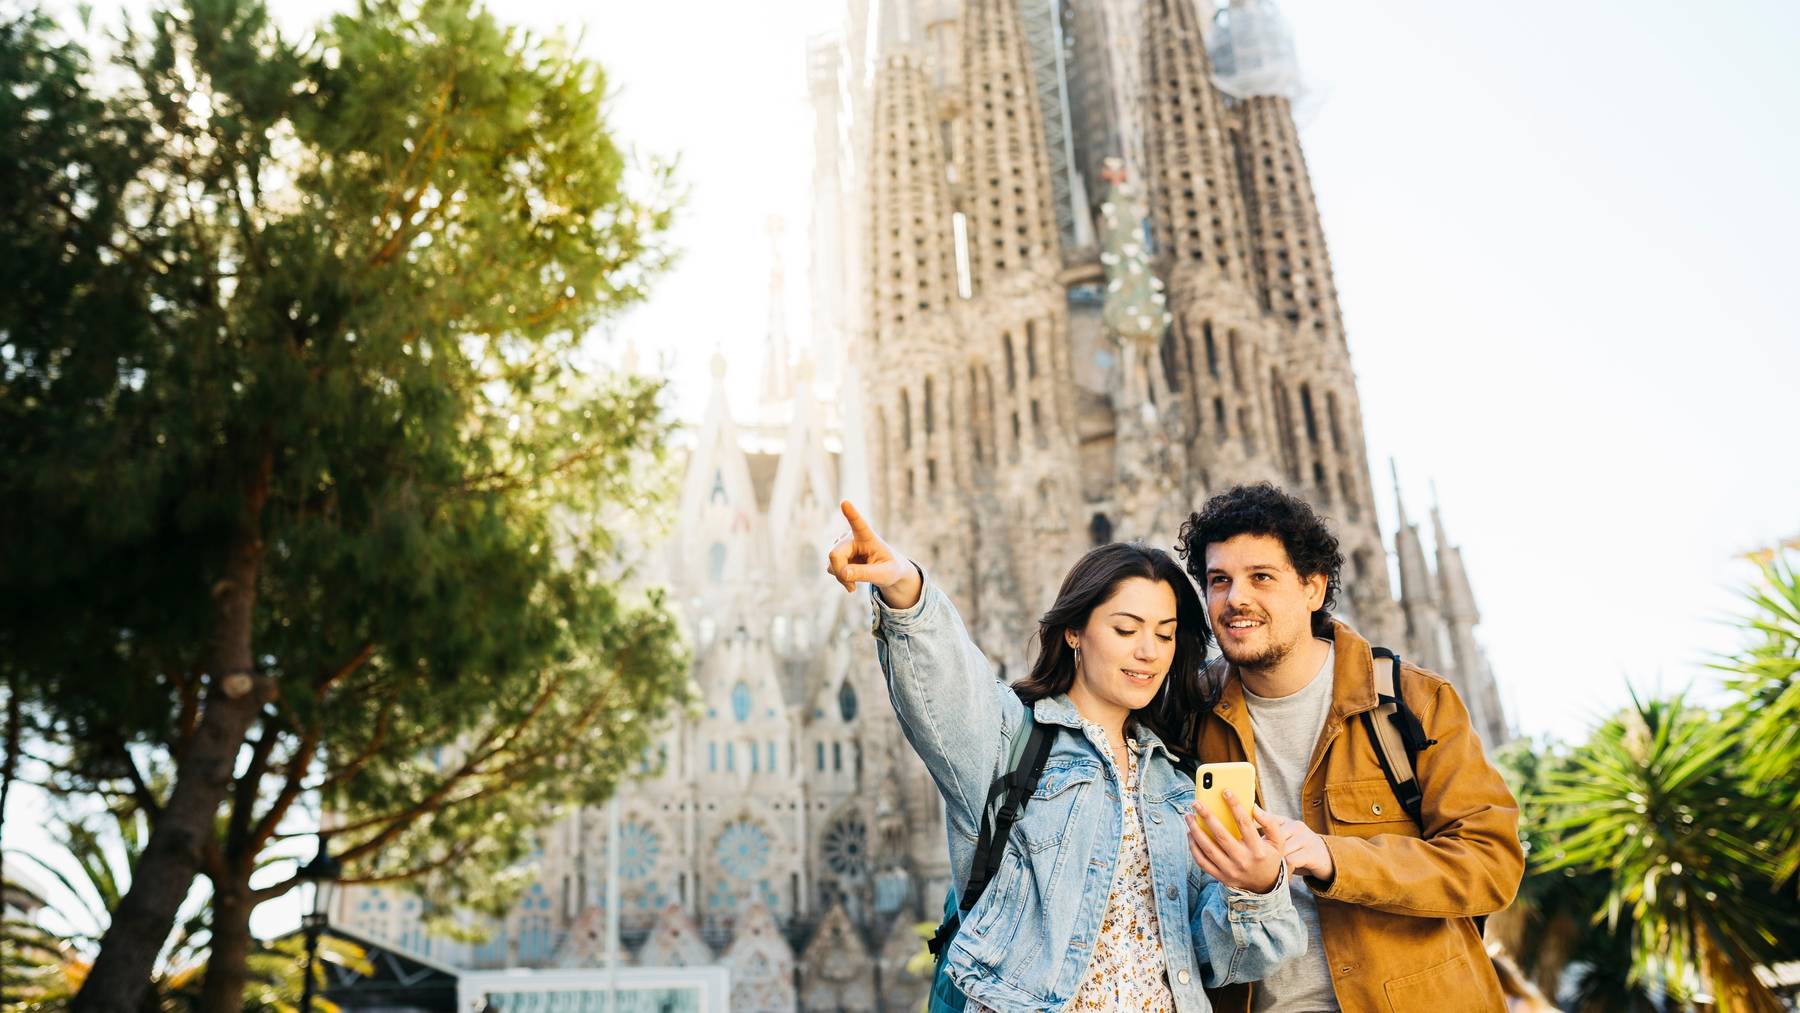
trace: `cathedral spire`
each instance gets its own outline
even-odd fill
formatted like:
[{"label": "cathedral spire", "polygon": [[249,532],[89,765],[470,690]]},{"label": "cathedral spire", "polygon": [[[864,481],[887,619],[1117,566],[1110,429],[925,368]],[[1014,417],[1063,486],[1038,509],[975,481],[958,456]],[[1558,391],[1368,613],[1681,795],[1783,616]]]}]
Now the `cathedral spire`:
[{"label": "cathedral spire", "polygon": [[1443,636],[1443,619],[1439,601],[1438,587],[1426,558],[1417,525],[1409,520],[1406,514],[1396,466],[1390,458],[1390,468],[1394,482],[1398,521],[1394,544],[1400,576],[1401,608],[1406,620],[1408,641],[1415,658],[1426,667],[1442,671],[1450,660]]},{"label": "cathedral spire", "polygon": [[902,52],[886,56],[876,74],[873,97],[874,143],[870,164],[872,229],[868,284],[874,312],[871,337],[878,346],[919,325],[922,317],[947,310],[956,292],[955,246],[951,225],[953,207],[943,167],[947,161],[935,113],[936,103],[923,67],[915,55]]},{"label": "cathedral spire", "polygon": [[1433,482],[1431,515],[1434,531],[1438,573],[1446,615],[1451,622],[1466,622],[1472,625],[1480,620],[1460,552],[1448,539]]},{"label": "cathedral spire", "polygon": [[1248,280],[1250,273],[1243,201],[1235,184],[1236,174],[1224,110],[1211,80],[1203,30],[1193,0],[1143,0],[1142,43],[1145,69],[1146,141],[1151,199],[1159,255],[1180,264],[1210,267],[1232,280]]},{"label": "cathedral spire", "polygon": [[770,275],[767,332],[761,398],[765,405],[773,405],[787,400],[791,395],[789,352],[785,316],[785,290],[781,246],[784,224],[780,216],[771,216],[766,227],[770,238]]},{"label": "cathedral spire", "polygon": [[975,289],[978,293],[1025,269],[1059,266],[1058,241],[1045,132],[1017,0],[964,0],[962,29],[964,106],[969,120],[968,170],[969,246]]}]

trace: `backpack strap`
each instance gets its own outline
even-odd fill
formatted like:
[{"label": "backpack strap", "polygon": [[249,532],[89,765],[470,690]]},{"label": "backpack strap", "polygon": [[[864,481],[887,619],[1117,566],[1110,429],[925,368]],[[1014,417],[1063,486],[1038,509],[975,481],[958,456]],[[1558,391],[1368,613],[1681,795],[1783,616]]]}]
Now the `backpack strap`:
[{"label": "backpack strap", "polygon": [[1402,661],[1398,654],[1386,648],[1376,647],[1371,650],[1376,659],[1391,660],[1391,665],[1374,664],[1374,678],[1379,704],[1374,710],[1364,712],[1361,716],[1375,749],[1379,763],[1403,810],[1422,828],[1422,792],[1413,766],[1417,753],[1437,742],[1427,738],[1422,724],[1404,702],[1400,677]]},{"label": "backpack strap", "polygon": [[1037,723],[1031,706],[1027,703],[1011,743],[1007,769],[990,787],[969,878],[960,895],[957,910],[944,920],[928,944],[931,953],[937,955],[955,934],[960,925],[961,916],[972,909],[999,868],[1010,833],[1040,779],[1058,730],[1056,726]]},{"label": "backpack strap", "polygon": [[[1366,711],[1361,715],[1384,773],[1403,809],[1423,833],[1422,796],[1413,763],[1419,752],[1436,744],[1437,740],[1428,738],[1422,723],[1405,703],[1401,689],[1402,660],[1395,651],[1376,646],[1371,652],[1376,659],[1391,659],[1391,666],[1375,664],[1374,675],[1379,704],[1374,711]],[[1486,914],[1472,918],[1477,935],[1485,935]],[[1375,719],[1377,712],[1388,719],[1382,722]]]}]

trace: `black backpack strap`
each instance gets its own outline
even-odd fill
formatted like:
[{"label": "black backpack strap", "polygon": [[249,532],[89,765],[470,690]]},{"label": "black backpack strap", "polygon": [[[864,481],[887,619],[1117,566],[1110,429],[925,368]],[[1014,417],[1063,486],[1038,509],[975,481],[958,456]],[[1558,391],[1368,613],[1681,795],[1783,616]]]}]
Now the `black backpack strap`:
[{"label": "black backpack strap", "polygon": [[928,943],[928,948],[933,955],[939,954],[960,926],[961,916],[972,909],[999,868],[1010,833],[1040,779],[1058,730],[1056,726],[1036,723],[1031,706],[1027,704],[1014,740],[1009,769],[993,782],[990,788],[969,878],[959,897],[958,910],[946,919]]}]

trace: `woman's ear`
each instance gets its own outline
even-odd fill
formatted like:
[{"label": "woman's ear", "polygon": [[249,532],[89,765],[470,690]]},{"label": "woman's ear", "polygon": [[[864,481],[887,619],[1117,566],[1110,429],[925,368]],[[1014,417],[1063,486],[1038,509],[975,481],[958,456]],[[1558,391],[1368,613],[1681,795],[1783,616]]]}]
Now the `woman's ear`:
[{"label": "woman's ear", "polygon": [[1071,648],[1078,648],[1079,644],[1079,636],[1074,630],[1065,630],[1064,635],[1065,643]]}]

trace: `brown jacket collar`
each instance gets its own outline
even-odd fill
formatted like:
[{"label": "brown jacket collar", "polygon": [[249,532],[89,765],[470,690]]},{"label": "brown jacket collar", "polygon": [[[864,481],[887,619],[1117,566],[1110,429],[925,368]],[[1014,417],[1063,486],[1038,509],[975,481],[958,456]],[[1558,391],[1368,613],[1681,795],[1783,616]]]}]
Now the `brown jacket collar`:
[{"label": "brown jacket collar", "polygon": [[[1334,633],[1333,697],[1332,708],[1334,723],[1345,724],[1350,717],[1375,708],[1378,703],[1373,676],[1373,657],[1370,644],[1343,621],[1331,620]],[[1236,669],[1219,658],[1213,664],[1215,672],[1219,667],[1225,668],[1224,685],[1212,711],[1238,730],[1241,739],[1247,743],[1251,739],[1248,711],[1244,704],[1242,679]]]}]

